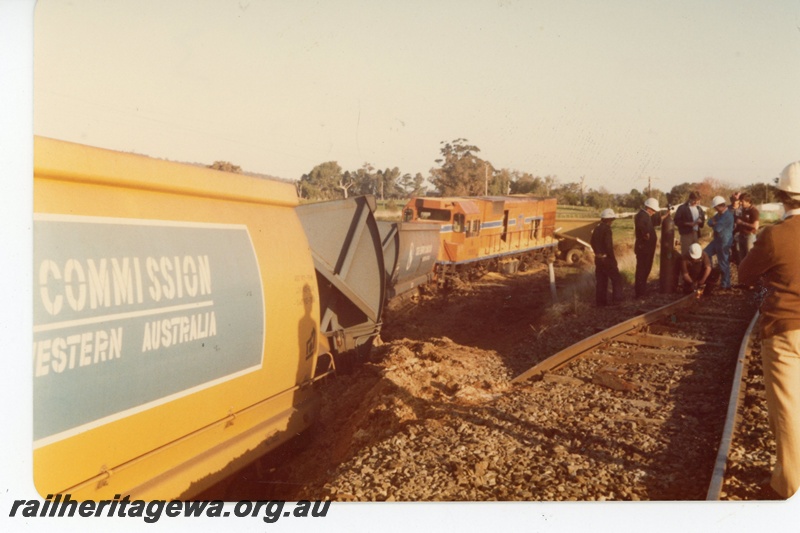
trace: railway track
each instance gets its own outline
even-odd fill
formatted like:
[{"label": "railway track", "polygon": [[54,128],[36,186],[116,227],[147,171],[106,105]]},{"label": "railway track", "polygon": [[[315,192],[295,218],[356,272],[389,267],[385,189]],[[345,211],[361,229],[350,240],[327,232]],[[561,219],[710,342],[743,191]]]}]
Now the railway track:
[{"label": "railway track", "polygon": [[712,477],[706,500],[719,500],[722,495],[722,489],[734,435],[741,425],[741,410],[745,396],[745,390],[746,382],[745,378],[752,353],[752,334],[759,318],[759,313],[755,313],[744,335],[740,345],[735,372],[733,377],[726,418]]},{"label": "railway track", "polygon": [[[645,329],[652,324],[654,328],[658,326],[657,322],[665,318],[675,322],[678,311],[693,304],[697,298],[692,295],[688,295],[683,298],[657,309],[627,320],[580,341],[551,356],[513,379],[511,383],[520,383],[533,377],[540,376],[546,372],[556,370],[578,357],[603,357],[603,352],[611,342],[629,344],[628,352],[634,353],[637,349],[652,346],[662,347],[675,346],[686,346],[687,340],[677,337],[652,335]],[[662,355],[675,355],[669,351],[661,351]],[[693,341],[687,341],[691,345],[697,345]]]},{"label": "railway track", "polygon": [[[736,390],[732,389],[731,401],[726,426],[723,443],[727,449],[724,472],[721,467],[722,447],[718,458],[718,467],[708,493],[708,499],[731,500],[750,500],[769,499],[772,495],[765,495],[763,488],[770,476],[776,458],[776,446],[769,424],[760,354],[760,337],[755,327],[750,336],[750,344],[743,343],[739,360],[741,367],[741,379]],[[739,398],[733,400],[735,393]]]},{"label": "railway track", "polygon": [[[337,377],[323,388],[323,418],[300,452],[250,469],[232,484],[236,497],[359,501],[604,500],[706,500],[729,410],[728,404],[744,335],[755,311],[750,294],[739,290],[696,299],[656,295],[643,302],[628,301],[620,308],[610,309],[597,324],[620,323],[589,336],[568,319],[546,331],[549,338],[586,336],[579,343],[541,360],[543,337],[534,334],[517,349],[528,352],[536,365],[512,379],[502,353],[440,338],[388,341],[355,374]],[[725,479],[721,498],[754,500],[758,481],[768,474],[769,451],[762,452],[762,465],[734,464],[734,487]],[[765,424],[766,410],[751,410],[751,400],[744,399],[745,422]],[[752,454],[737,444],[735,432],[731,452],[747,464]],[[658,309],[641,309],[655,301]]]},{"label": "railway track", "polygon": [[[580,358],[608,365],[595,372],[592,382],[621,391],[635,391],[649,384],[621,378],[628,365],[650,364],[661,365],[690,365],[692,359],[702,355],[702,351],[726,356],[732,354],[732,341],[738,338],[737,334],[730,335],[728,326],[735,326],[737,330],[746,324],[746,314],[729,309],[720,310],[701,305],[694,293],[662,307],[624,321],[585,339],[551,356],[513,379],[511,383],[522,383],[532,378],[559,380],[554,372]],[[750,417],[749,426],[757,428],[763,439],[768,428],[758,357],[758,339],[754,332],[760,314],[755,311],[738,344],[724,424],[706,496],[706,500],[735,499],[759,499],[759,486],[754,481],[761,473],[761,484],[767,471],[769,447],[760,447],[751,436],[739,434],[735,449],[734,442],[741,429],[745,404],[760,403],[750,411],[759,411],[760,416]],[[708,328],[693,332],[679,326],[681,322],[712,323],[721,325],[720,329]],[[762,459],[755,464],[747,459],[759,455]],[[751,483],[741,481],[743,471]],[[729,472],[729,463],[734,465],[734,473]]]}]

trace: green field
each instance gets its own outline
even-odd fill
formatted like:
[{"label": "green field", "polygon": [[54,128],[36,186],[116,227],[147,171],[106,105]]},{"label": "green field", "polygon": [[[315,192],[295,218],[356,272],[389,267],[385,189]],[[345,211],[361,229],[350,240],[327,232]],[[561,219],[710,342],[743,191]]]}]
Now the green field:
[{"label": "green field", "polygon": [[557,207],[557,218],[599,218],[600,211],[594,208],[581,206],[559,205]]}]

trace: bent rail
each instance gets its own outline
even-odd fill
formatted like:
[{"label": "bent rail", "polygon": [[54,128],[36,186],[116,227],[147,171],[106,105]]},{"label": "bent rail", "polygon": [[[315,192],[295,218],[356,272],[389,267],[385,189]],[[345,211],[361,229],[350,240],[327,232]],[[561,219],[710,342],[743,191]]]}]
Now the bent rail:
[{"label": "bent rail", "polygon": [[697,301],[694,294],[690,294],[662,307],[634,317],[584,339],[553,355],[511,380],[511,383],[520,383],[545,372],[559,367],[586,352],[608,341],[661,319],[679,309],[690,305]]}]

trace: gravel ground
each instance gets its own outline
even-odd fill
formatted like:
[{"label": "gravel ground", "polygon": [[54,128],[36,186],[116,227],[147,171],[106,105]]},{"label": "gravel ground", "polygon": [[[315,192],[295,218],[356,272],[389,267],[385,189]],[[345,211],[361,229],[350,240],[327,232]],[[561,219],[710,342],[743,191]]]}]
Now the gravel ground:
[{"label": "gravel ground", "polygon": [[[602,357],[620,357],[624,347],[612,344],[594,359],[582,359],[540,380],[512,385],[509,380],[553,353],[612,325],[675,300],[679,295],[657,293],[657,284],[648,298],[599,311],[586,301],[585,272],[559,268],[560,303],[550,306],[547,279],[542,271],[511,277],[491,275],[452,294],[401,305],[387,316],[383,343],[361,367],[321,384],[322,409],[319,423],[284,449],[243,471],[226,489],[225,499],[266,498],[353,501],[485,501],[704,500],[722,429],[738,345],[752,311],[751,296],[739,290],[702,299],[696,314],[712,310],[725,319],[718,324],[680,318],[668,325],[688,336],[713,343],[675,356],[686,360],[671,364],[608,364]],[[608,374],[631,387],[619,391],[597,376]],[[744,476],[740,485],[750,490],[752,479]],[[765,412],[754,411],[754,425]]]}]

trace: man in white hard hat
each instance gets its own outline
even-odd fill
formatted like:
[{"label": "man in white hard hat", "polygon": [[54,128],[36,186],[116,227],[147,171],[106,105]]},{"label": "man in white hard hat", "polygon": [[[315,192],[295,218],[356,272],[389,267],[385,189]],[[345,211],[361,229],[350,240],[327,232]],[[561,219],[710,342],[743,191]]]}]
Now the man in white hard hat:
[{"label": "man in white hard hat", "polygon": [[700,291],[706,295],[710,295],[713,288],[719,279],[719,271],[712,268],[711,260],[709,256],[703,252],[699,243],[694,243],[689,246],[689,249],[686,254],[682,255],[681,268],[681,277],[683,292],[688,294],[696,290]]},{"label": "man in white hard hat", "polygon": [[707,245],[704,251],[709,257],[716,256],[718,265],[721,272],[721,288],[724,290],[731,288],[730,267],[730,251],[733,244],[734,217],[733,213],[728,207],[725,199],[721,196],[715,196],[712,201],[712,207],[718,212],[708,220],[708,226],[713,228],[714,234],[712,242]]},{"label": "man in white hard hat", "polygon": [[595,258],[596,296],[596,305],[600,307],[608,305],[608,285],[611,281],[612,289],[612,303],[619,303],[622,299],[622,278],[620,274],[614,252],[611,226],[617,216],[613,210],[609,208],[601,212],[601,221],[594,229],[591,238],[591,244]]},{"label": "man in white hard hat", "polygon": [[787,166],[779,176],[777,198],[782,202],[786,212],[782,221],[763,229],[739,268],[739,282],[745,285],[753,285],[762,277],[768,292],[761,306],[761,354],[770,426],[776,440],[777,460],[771,476],[770,485],[780,498],[790,498],[800,487],[800,160]]},{"label": "man in white hard hat", "polygon": [[634,220],[635,239],[634,250],[636,257],[635,284],[635,297],[642,298],[646,293],[647,280],[652,269],[655,252],[657,245],[657,236],[652,216],[659,211],[658,201],[654,198],[648,198],[639,212],[635,215]]}]

